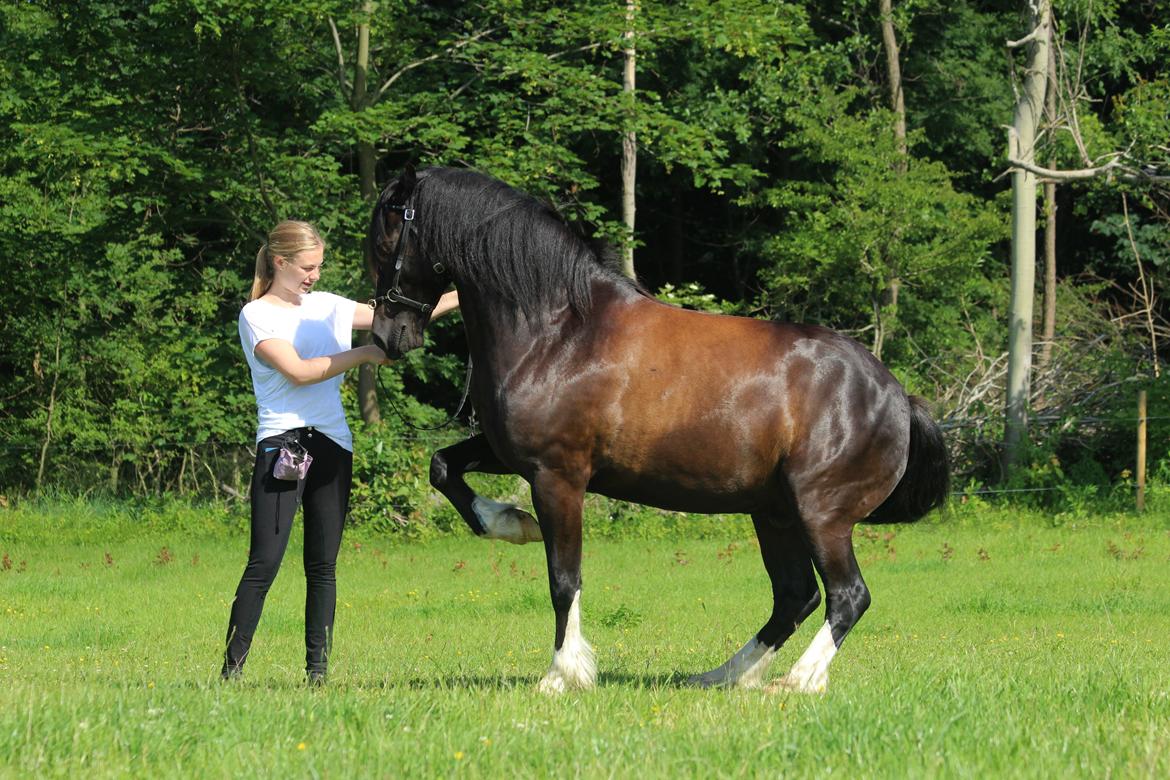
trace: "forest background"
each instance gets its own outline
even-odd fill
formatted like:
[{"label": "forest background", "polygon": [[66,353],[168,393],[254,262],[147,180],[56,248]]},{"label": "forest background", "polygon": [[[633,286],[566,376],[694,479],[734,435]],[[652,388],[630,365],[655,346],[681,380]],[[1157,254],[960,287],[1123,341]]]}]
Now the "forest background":
[{"label": "forest background", "polygon": [[[1149,391],[1151,477],[1170,484],[1170,390],[1158,361],[1168,332],[1160,293],[1170,279],[1170,195],[1158,174],[1170,169],[1170,1],[1056,0],[1057,102],[1042,129],[1034,158],[1047,168],[1082,169],[1120,158],[1148,176],[1102,175],[1059,183],[1038,245],[1050,224],[1055,276],[1037,292],[1037,310],[1029,446],[1010,474],[1001,465],[1010,288],[1010,183],[1006,138],[1025,63],[1006,43],[1030,32],[1023,2],[819,2],[706,1],[572,4],[522,0],[441,3],[241,0],[85,0],[70,3],[1,1],[0,10],[0,342],[0,498],[57,494],[155,500],[161,496],[236,502],[246,490],[255,407],[235,325],[265,231],[281,218],[309,219],[330,244],[320,288],[365,300],[373,289],[361,247],[373,196],[408,162],[475,167],[548,201],[586,233],[632,249],[641,283],[677,304],[756,317],[819,323],[850,333],[878,353],[910,391],[928,398],[952,445],[957,488],[975,496],[990,485],[1013,500],[1062,509],[1132,501],[1137,392]],[[366,420],[357,438],[354,521],[419,534],[458,521],[437,509],[426,479],[429,452],[462,432],[418,434],[404,425],[439,422],[459,399],[466,350],[458,317],[434,327],[428,349],[381,371],[382,389],[354,373],[343,388],[353,421]],[[622,147],[632,132],[637,142],[636,225],[631,239],[622,221]],[[636,51],[637,90],[622,87],[626,48]]]}]

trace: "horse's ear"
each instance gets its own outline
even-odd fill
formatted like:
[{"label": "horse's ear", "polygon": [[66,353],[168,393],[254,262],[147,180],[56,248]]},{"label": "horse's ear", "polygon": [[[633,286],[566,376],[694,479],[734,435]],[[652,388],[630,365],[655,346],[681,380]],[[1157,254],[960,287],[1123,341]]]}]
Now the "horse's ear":
[{"label": "horse's ear", "polygon": [[404,202],[410,197],[417,183],[417,179],[413,163],[407,162],[399,179],[400,185],[400,196]]}]

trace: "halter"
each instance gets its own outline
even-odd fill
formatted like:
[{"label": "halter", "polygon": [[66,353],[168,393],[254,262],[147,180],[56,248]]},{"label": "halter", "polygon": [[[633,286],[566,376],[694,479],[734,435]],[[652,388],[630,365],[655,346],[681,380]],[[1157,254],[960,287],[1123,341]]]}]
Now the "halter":
[{"label": "halter", "polygon": [[[389,288],[385,294],[369,299],[368,304],[371,309],[376,308],[379,303],[397,303],[417,310],[428,318],[433,310],[433,306],[410,298],[403,295],[400,285],[400,279],[403,267],[404,253],[407,238],[411,230],[415,215],[415,210],[406,204],[400,205],[386,204],[383,208],[387,210],[401,211],[403,215],[403,226],[396,244],[393,257],[394,267],[394,274]],[[441,265],[436,263],[435,268],[436,273],[444,273]]]},{"label": "halter", "polygon": [[[402,211],[404,222],[394,252],[394,273],[389,290],[383,295],[374,297],[367,302],[372,310],[381,302],[398,303],[416,309],[428,318],[434,307],[414,300],[403,295],[400,286],[400,279],[403,263],[403,252],[415,215],[415,210],[407,205],[386,204],[382,207],[387,210]],[[375,377],[380,390],[400,419],[406,426],[419,431],[431,431],[443,428],[452,423],[461,412],[469,396],[473,365],[469,354],[464,386],[461,398],[455,412],[442,424],[431,427],[419,427],[407,420],[383,385],[378,372],[379,366],[375,365]],[[446,271],[441,263],[434,263],[433,270],[440,276]]]}]

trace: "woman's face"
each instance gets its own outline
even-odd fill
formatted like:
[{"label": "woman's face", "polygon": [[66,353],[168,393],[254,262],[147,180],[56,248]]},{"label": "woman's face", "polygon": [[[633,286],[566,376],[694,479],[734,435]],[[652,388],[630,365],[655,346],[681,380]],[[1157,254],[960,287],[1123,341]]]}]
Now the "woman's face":
[{"label": "woman's face", "polygon": [[302,252],[292,258],[285,258],[278,255],[275,260],[274,286],[278,286],[289,293],[303,294],[308,293],[319,279],[323,259],[324,247],[316,247]]}]

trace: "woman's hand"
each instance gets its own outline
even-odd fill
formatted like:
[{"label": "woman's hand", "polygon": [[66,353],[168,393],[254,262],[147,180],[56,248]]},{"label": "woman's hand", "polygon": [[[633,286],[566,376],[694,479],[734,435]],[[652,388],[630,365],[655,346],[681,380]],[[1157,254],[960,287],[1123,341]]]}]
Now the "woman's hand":
[{"label": "woman's hand", "polygon": [[453,290],[443,294],[439,299],[431,315],[430,320],[432,321],[458,308],[460,304],[457,290]]},{"label": "woman's hand", "polygon": [[[437,302],[430,317],[432,321],[458,308],[459,304],[458,292],[453,290],[443,294]],[[368,330],[372,328],[374,310],[369,307],[366,302],[355,302],[356,306],[354,314],[352,327],[356,330]]]},{"label": "woman's hand", "polygon": [[367,362],[376,365],[388,365],[393,362],[386,355],[378,346],[370,344],[359,348],[365,352],[363,356],[363,362]]}]

